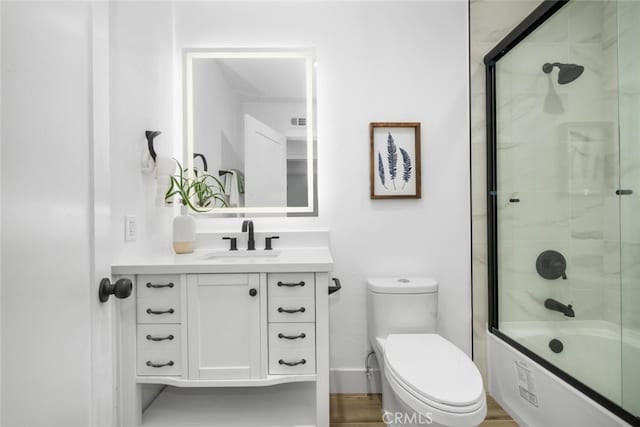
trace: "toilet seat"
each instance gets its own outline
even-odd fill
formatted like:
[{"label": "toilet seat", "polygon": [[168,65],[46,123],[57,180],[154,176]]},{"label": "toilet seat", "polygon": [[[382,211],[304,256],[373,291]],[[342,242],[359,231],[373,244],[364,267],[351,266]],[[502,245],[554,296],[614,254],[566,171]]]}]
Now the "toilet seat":
[{"label": "toilet seat", "polygon": [[455,427],[468,427],[480,425],[487,415],[486,398],[484,394],[476,409],[474,409],[469,412],[450,412],[444,409],[439,408],[432,402],[425,402],[424,399],[419,399],[405,389],[389,376],[387,371],[384,372],[390,387],[398,401],[402,402],[406,408],[409,408],[411,412],[422,415],[423,419],[428,419],[439,425]]},{"label": "toilet seat", "polygon": [[416,411],[423,412],[431,412],[433,416],[448,425],[454,425],[463,418],[483,419],[486,413],[486,401],[481,377],[477,369],[469,357],[447,340],[436,334],[396,334],[388,336],[384,344],[384,352],[385,374],[392,388],[399,398]]}]

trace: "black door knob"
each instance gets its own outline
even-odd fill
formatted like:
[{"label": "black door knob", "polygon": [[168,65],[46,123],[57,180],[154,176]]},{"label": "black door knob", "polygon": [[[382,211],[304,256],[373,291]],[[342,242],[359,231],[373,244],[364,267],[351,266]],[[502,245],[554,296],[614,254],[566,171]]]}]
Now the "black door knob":
[{"label": "black door knob", "polygon": [[251,288],[253,289],[250,289],[249,294],[250,296],[255,297],[257,294],[257,290],[255,288]]},{"label": "black door knob", "polygon": [[115,284],[111,284],[110,279],[108,278],[103,278],[100,283],[99,288],[99,300],[103,303],[109,300],[110,295],[113,295],[117,298],[121,299],[126,298],[130,296],[132,292],[132,283],[130,279],[124,278],[118,280]]}]

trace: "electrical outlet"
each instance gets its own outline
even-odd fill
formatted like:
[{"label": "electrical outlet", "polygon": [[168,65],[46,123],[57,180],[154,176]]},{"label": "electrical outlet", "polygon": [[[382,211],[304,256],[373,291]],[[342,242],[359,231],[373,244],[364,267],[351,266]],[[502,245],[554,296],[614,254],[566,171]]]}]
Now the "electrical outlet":
[{"label": "electrical outlet", "polygon": [[136,221],[136,217],[134,216],[125,216],[125,241],[135,241],[136,239],[137,226]]}]

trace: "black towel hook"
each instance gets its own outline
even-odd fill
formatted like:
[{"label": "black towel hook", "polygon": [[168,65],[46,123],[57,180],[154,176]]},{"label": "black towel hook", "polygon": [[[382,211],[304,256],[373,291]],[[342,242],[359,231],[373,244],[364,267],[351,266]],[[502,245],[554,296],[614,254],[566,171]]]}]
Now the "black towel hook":
[{"label": "black towel hook", "polygon": [[148,130],[144,132],[147,140],[149,152],[154,162],[156,161],[157,154],[156,153],[154,147],[154,138],[162,133],[161,131],[150,131]]},{"label": "black towel hook", "polygon": [[201,158],[203,165],[203,170],[204,172],[208,172],[208,164],[205,156],[201,153],[193,153],[193,157],[194,159]]},{"label": "black towel hook", "polygon": [[330,295],[340,290],[342,287],[339,279],[334,277],[330,280],[334,281],[335,285],[331,286],[329,286],[328,294]]}]

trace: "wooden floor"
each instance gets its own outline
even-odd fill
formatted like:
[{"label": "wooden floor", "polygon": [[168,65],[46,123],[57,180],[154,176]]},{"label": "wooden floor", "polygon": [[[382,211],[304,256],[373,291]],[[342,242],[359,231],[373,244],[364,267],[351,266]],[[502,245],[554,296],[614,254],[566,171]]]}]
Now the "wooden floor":
[{"label": "wooden floor", "polygon": [[[330,398],[331,418],[331,427],[386,427],[381,419],[381,395],[377,394],[365,395],[367,394],[332,394]],[[518,426],[512,419],[497,403],[493,398],[487,395],[487,416],[481,427],[516,427]]]}]

